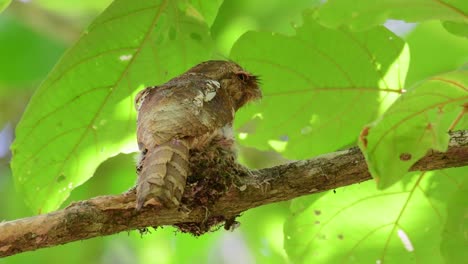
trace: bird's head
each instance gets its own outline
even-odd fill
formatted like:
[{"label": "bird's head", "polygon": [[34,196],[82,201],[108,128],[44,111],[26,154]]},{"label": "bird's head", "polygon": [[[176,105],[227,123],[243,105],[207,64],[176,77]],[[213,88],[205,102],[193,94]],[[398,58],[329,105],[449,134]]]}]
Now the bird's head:
[{"label": "bird's head", "polygon": [[208,78],[219,82],[222,89],[226,89],[233,101],[235,106],[235,110],[237,110],[248,102],[261,99],[262,95],[259,85],[259,77],[248,72],[234,62],[228,61],[212,60],[214,61],[207,61],[197,65],[190,69],[187,73],[203,74]]}]

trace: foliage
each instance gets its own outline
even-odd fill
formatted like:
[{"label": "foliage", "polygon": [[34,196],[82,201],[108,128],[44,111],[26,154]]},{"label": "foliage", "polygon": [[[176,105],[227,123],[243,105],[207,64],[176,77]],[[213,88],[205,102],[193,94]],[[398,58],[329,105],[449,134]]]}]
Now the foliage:
[{"label": "foliage", "polygon": [[[269,1],[114,0],[83,32],[75,44],[67,50],[36,91],[16,128],[16,138],[12,146],[13,159],[11,165],[16,189],[29,207],[39,214],[55,210],[69,198],[88,198],[92,195],[121,192],[133,184],[133,167],[130,155],[118,154],[136,152],[134,96],[142,87],[163,83],[199,62],[211,59],[231,59],[261,77],[264,100],[237,113],[235,126],[239,144],[263,151],[276,152],[290,159],[304,159],[359,143],[380,190],[371,182],[342,188],[333,192],[299,198],[291,202],[289,211],[285,203],[249,211],[240,220],[245,223],[235,241],[249,245],[250,250],[241,252],[249,258],[264,263],[284,263],[288,258],[295,263],[375,263],[455,263],[464,259],[458,251],[466,242],[465,195],[468,172],[467,167],[442,171],[407,173],[409,167],[430,149],[446,150],[449,129],[467,129],[468,71],[464,65],[468,58],[466,33],[468,21],[466,1],[385,0],[381,6],[366,0],[355,1],[333,0],[326,2],[301,0],[287,6],[281,0]],[[197,240],[182,235],[172,236],[172,229],[154,231],[150,239],[103,239],[112,250],[129,253],[121,258],[148,260],[147,255],[155,253],[161,262],[178,263],[209,259],[210,249],[224,244],[226,237],[218,232]],[[9,87],[21,86],[41,76],[64,46],[26,29],[7,15],[0,25],[10,30],[0,33],[1,45],[18,54],[23,49],[44,64],[36,64],[27,56],[17,62],[20,67],[7,67],[0,74],[0,95]],[[82,15],[105,7],[110,1],[66,2],[43,0],[36,3],[52,13]],[[415,22],[438,20],[444,22],[423,22],[408,36],[397,35],[382,25],[388,18]],[[15,49],[14,39],[22,36],[35,45]],[[38,67],[26,74],[20,73],[21,66],[30,63]],[[247,149],[242,158],[264,155],[256,150]],[[210,261],[224,262],[224,256],[216,255]],[[196,246],[196,253],[177,253]],[[280,228],[285,219],[284,232],[284,251]],[[176,251],[166,241],[171,241],[181,249]],[[432,39],[446,48],[431,46]]]},{"label": "foliage", "polygon": [[7,6],[8,8],[8,6],[11,2],[11,0],[1,0],[0,3],[0,12],[2,12]]},{"label": "foliage", "polygon": [[[450,31],[454,33],[466,36],[467,19],[466,14],[468,10],[468,3],[463,0],[433,1],[419,0],[406,1],[392,0],[377,1],[367,0],[348,1],[344,0],[334,0],[326,3],[318,12],[318,19],[322,24],[333,27],[341,25],[345,25],[355,29],[367,29],[373,26],[384,23],[387,19],[395,19],[404,20],[408,22],[418,22],[437,19],[444,21],[443,25]],[[466,30],[462,30],[464,26]]]},{"label": "foliage", "polygon": [[[360,146],[368,162],[370,171],[380,188],[388,187],[400,180],[413,164],[421,158],[431,149],[443,152],[447,150],[449,139],[448,131],[453,129],[452,125],[457,121],[457,116],[464,115],[468,106],[466,71],[456,71],[433,77],[420,83],[404,94],[375,122],[363,130]],[[445,82],[449,85],[439,85]]]},{"label": "foliage", "polygon": [[[461,183],[457,179],[464,169],[449,169],[435,172],[418,172],[409,174],[405,180],[383,191],[376,190],[372,182],[367,182],[332,192],[328,192],[320,198],[308,197],[299,198],[293,201],[291,205],[292,216],[285,222],[285,247],[293,261],[308,263],[314,262],[325,263],[444,263],[440,250],[441,236],[448,214],[446,199],[446,194],[461,191],[459,187]],[[333,253],[329,252],[334,248],[340,248]]]}]

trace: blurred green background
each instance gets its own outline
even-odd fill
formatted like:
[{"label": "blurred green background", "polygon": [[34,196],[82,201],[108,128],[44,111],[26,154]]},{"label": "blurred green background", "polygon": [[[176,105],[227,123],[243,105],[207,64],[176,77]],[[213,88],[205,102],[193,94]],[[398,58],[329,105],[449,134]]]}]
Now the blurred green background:
[{"label": "blurred green background", "polygon": [[[8,148],[14,136],[14,129],[31,95],[59,59],[61,55],[79,37],[80,33],[111,1],[107,0],[84,0],[78,1],[38,0],[34,1],[14,1],[0,16],[0,198],[0,220],[11,220],[32,215],[31,211],[25,206],[22,199],[15,191],[9,167],[10,154]],[[50,261],[72,263],[288,263],[283,247],[283,224],[289,213],[289,203],[285,202],[250,210],[240,217],[241,226],[234,232],[219,231],[196,238],[175,232],[171,227],[155,230],[143,237],[136,231],[71,243],[66,245],[21,254],[0,260],[0,263],[45,263]],[[294,33],[294,26],[301,25],[301,11],[319,2],[300,0],[293,3],[279,0],[266,1],[225,0],[212,27],[212,35],[217,43],[218,57],[226,57],[234,41],[247,30],[268,30],[290,35]],[[411,50],[411,62],[406,83],[410,86],[426,77],[460,67],[467,59],[468,50],[465,39],[449,34],[438,22],[426,22],[418,24],[408,24],[394,21],[387,25],[407,41]],[[135,184],[134,155],[120,155],[102,164],[90,181],[76,189],[64,206],[73,201],[87,199],[94,196],[124,192]],[[285,161],[277,155],[272,153],[261,153],[253,149],[241,148],[240,160],[252,168],[268,167]],[[231,19],[225,19],[227,13]]]}]

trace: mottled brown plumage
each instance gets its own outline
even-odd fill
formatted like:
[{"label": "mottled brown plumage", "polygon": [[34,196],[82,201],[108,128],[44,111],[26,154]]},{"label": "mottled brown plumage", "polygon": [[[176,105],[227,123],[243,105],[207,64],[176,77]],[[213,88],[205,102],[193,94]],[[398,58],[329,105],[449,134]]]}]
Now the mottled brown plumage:
[{"label": "mottled brown plumage", "polygon": [[189,149],[202,149],[214,140],[225,147],[232,149],[233,140],[232,131],[232,123],[236,111],[248,102],[261,97],[261,92],[258,86],[256,76],[252,75],[233,62],[223,61],[207,61],[192,68],[185,73],[160,86],[146,88],[138,94],[135,100],[138,113],[137,134],[139,148],[142,154],[138,165],[137,202],[136,208],[140,209],[145,203],[158,204],[168,207],[178,206],[185,187],[186,179],[189,173]]}]

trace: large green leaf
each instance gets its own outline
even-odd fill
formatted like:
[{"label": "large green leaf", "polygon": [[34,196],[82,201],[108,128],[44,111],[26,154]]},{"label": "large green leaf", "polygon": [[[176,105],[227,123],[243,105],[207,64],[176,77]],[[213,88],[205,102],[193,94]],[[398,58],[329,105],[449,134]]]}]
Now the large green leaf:
[{"label": "large green leaf", "polygon": [[89,179],[98,165],[104,160],[121,152],[135,151],[135,111],[133,105],[133,98],[136,91],[147,85],[162,83],[197,63],[211,57],[211,41],[206,23],[180,10],[176,1],[160,0],[117,0],[92,23],[79,40],[63,57],[32,98],[16,130],[16,139],[12,148],[13,152],[12,169],[14,173],[15,184],[29,206],[38,212],[46,212],[56,209],[68,196],[71,190]]},{"label": "large green leaf", "polygon": [[384,0],[380,1],[366,0],[349,1],[347,0],[330,0],[321,7],[316,14],[321,24],[331,27],[338,27],[341,25],[346,25],[352,29],[359,30],[367,29],[373,26],[382,24],[388,19],[393,19],[404,20],[408,22],[417,22],[436,19],[464,23],[467,27],[468,19],[468,1],[464,0],[442,0],[438,1],[424,0]]},{"label": "large green leaf", "polygon": [[[285,248],[294,263],[443,263],[440,247],[442,231],[446,222],[451,220],[446,218],[451,217],[447,212],[447,198],[451,193],[461,188],[457,183],[468,177],[468,168],[464,167],[437,172],[413,173],[407,176],[407,180],[382,191],[376,190],[374,184],[370,181],[337,189],[335,193],[331,191],[317,199],[315,195],[300,198],[293,201],[291,208],[291,217],[285,224]],[[458,208],[456,213],[461,213],[466,209]]]},{"label": "large green leaf", "polygon": [[408,64],[408,51],[401,40],[383,27],[376,28],[367,32],[353,33],[346,30],[337,30],[325,28],[317,24],[310,14],[304,17],[304,25],[297,29],[297,34],[291,37],[267,32],[250,32],[243,35],[233,47],[231,57],[253,73],[260,75],[264,97],[260,103],[250,105],[237,114],[235,126],[241,130],[240,139],[242,143],[262,149],[272,148],[290,158],[303,158],[334,150],[349,144],[353,144],[362,126],[374,119],[386,106],[390,102],[399,95],[402,89]]},{"label": "large green leaf", "polygon": [[380,119],[364,129],[359,145],[367,161],[369,170],[380,188],[385,188],[396,182],[404,176],[410,167],[426,154],[430,149],[445,151],[448,146],[449,137],[448,130],[458,116],[464,112],[464,107],[468,107],[468,71],[455,71],[431,78],[421,83],[404,94],[396,101]]}]

